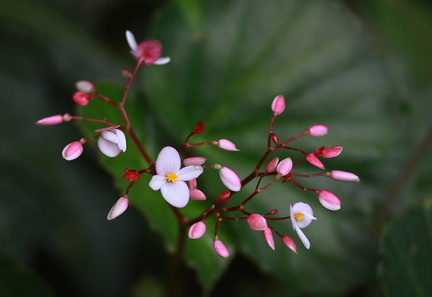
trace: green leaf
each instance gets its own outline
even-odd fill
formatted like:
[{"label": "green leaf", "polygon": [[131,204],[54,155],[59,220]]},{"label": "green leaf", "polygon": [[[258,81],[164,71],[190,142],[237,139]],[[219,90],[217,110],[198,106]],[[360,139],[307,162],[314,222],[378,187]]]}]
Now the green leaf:
[{"label": "green leaf", "polygon": [[389,223],[382,235],[381,246],[381,251],[383,258],[379,271],[383,281],[386,290],[389,296],[429,296],[432,289],[432,284],[430,280],[431,275],[432,259],[429,254],[432,249],[432,200],[428,199],[416,204],[401,216]]}]

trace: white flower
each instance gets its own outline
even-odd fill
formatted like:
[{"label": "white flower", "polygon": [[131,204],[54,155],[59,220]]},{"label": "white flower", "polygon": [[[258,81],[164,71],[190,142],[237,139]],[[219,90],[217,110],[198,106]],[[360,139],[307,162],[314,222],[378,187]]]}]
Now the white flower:
[{"label": "white flower", "polygon": [[306,236],[301,229],[307,227],[312,221],[317,219],[313,215],[313,211],[311,207],[307,204],[301,202],[297,202],[292,207],[290,204],[290,216],[293,228],[294,229],[306,248],[309,249],[310,247],[310,243]]},{"label": "white flower", "polygon": [[203,172],[203,168],[200,166],[195,166],[191,165],[180,169],[181,165],[181,161],[180,156],[176,149],[168,146],[162,149],[156,160],[156,175],[153,176],[149,184],[150,188],[154,190],[161,190],[162,197],[172,206],[180,208],[186,206],[189,200],[189,189],[185,181],[189,181],[197,178]]},{"label": "white flower", "polygon": [[118,156],[122,152],[126,152],[126,139],[124,134],[121,130],[112,128],[101,129],[96,131],[101,132],[101,134],[98,140],[98,146],[102,153],[109,157],[114,157]]}]

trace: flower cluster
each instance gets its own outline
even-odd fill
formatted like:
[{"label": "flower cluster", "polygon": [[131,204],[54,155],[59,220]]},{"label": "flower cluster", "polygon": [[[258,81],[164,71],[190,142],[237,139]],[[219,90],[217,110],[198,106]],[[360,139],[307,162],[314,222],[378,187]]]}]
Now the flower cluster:
[{"label": "flower cluster", "polygon": [[[70,161],[77,159],[83,152],[83,145],[91,141],[97,141],[98,148],[106,156],[112,158],[126,152],[128,137],[138,149],[148,166],[140,169],[126,168],[123,177],[129,184],[123,194],[108,212],[107,219],[112,221],[126,211],[129,205],[129,193],[142,174],[152,175],[148,186],[155,191],[159,191],[162,197],[176,214],[179,222],[189,228],[188,236],[192,239],[199,239],[205,234],[209,220],[214,220],[213,245],[215,252],[222,257],[229,257],[229,250],[219,237],[219,231],[222,222],[231,221],[237,222],[246,221],[251,230],[262,232],[264,240],[271,249],[275,249],[274,235],[278,236],[284,245],[297,253],[297,246],[292,238],[272,225],[273,221],[287,221],[286,226],[291,226],[306,248],[310,249],[310,242],[303,230],[316,220],[310,205],[299,201],[284,205],[279,209],[268,210],[264,213],[248,212],[249,204],[257,195],[266,196],[265,191],[277,184],[290,184],[304,191],[314,193],[322,206],[332,211],[341,209],[341,200],[329,190],[308,188],[301,185],[299,179],[322,176],[341,181],[358,182],[359,178],[353,173],[337,170],[326,171],[322,159],[337,157],[342,151],[342,146],[319,147],[312,152],[307,152],[290,145],[296,140],[304,136],[320,137],[328,133],[328,127],[320,124],[314,125],[294,136],[282,141],[273,129],[275,119],[285,111],[285,98],[281,95],[276,96],[270,105],[272,113],[270,121],[265,150],[250,174],[241,179],[237,173],[229,167],[218,164],[207,164],[207,159],[202,156],[190,156],[192,152],[189,148],[212,145],[224,150],[238,152],[237,146],[229,139],[222,139],[199,143],[190,143],[191,138],[205,131],[205,123],[198,123],[178,148],[167,146],[161,149],[155,161],[149,154],[134,132],[125,105],[129,89],[141,66],[147,67],[151,64],[161,65],[170,62],[170,57],[162,57],[162,44],[156,40],[148,40],[137,44],[132,32],[126,31],[126,37],[133,57],[138,61],[133,72],[127,72],[127,82],[121,102],[117,102],[98,93],[96,87],[89,81],[78,81],[77,90],[71,97],[76,104],[86,107],[93,99],[101,100],[117,108],[123,119],[123,124],[113,123],[105,119],[87,118],[68,114],[51,116],[40,120],[36,124],[47,126],[75,120],[91,121],[101,125],[93,137],[76,140],[67,145],[62,152],[63,159]],[[221,184],[226,188],[220,194],[210,193],[198,188],[198,181],[205,170],[218,170]],[[204,209],[198,217],[188,219],[177,210],[187,206],[190,199],[199,201],[212,199],[211,206]],[[241,202],[230,199],[247,184],[254,184],[254,190],[250,193],[243,193]],[[300,164],[309,164],[321,171],[308,175],[296,172]],[[272,156],[275,151],[294,154],[281,159]],[[183,159],[181,155],[188,150],[188,157]],[[280,212],[285,214],[277,217]]]}]

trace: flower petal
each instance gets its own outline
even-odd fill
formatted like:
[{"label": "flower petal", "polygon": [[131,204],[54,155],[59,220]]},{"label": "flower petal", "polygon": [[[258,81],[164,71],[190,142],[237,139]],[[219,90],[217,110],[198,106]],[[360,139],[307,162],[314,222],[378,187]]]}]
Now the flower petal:
[{"label": "flower petal", "polygon": [[159,154],[156,161],[156,171],[158,175],[166,176],[169,173],[173,173],[177,174],[179,170],[181,165],[181,161],[180,156],[176,149],[172,147],[167,146],[162,149]]},{"label": "flower petal", "polygon": [[122,130],[116,129],[115,129],[117,136],[117,144],[119,149],[123,152],[127,151],[126,150],[126,139],[125,135]]},{"label": "flower petal", "polygon": [[126,35],[127,41],[132,51],[135,51],[137,47],[137,43],[135,38],[132,32],[131,32],[127,30],[126,33]]},{"label": "flower petal", "polygon": [[167,182],[166,177],[158,175],[154,175],[149,183],[149,187],[153,189],[153,190],[157,190],[161,189],[162,186]]},{"label": "flower petal", "polygon": [[109,157],[115,157],[119,155],[121,151],[116,143],[111,142],[106,139],[103,137],[99,137],[98,142],[98,146],[102,153]]},{"label": "flower petal", "polygon": [[297,227],[295,230],[297,234],[306,248],[309,249],[310,247],[310,242],[306,236],[301,229]]},{"label": "flower petal", "polygon": [[153,64],[159,65],[163,65],[169,63],[170,61],[170,57],[162,57],[153,62]]},{"label": "flower petal", "polygon": [[174,183],[168,182],[164,183],[161,188],[161,193],[164,199],[170,204],[175,207],[180,208],[186,206],[189,200],[189,191],[188,187],[186,183],[182,181],[178,181]]},{"label": "flower petal", "polygon": [[183,181],[189,181],[195,179],[200,175],[202,174],[203,170],[204,169],[200,166],[195,166],[191,165],[183,168],[179,171],[177,173],[178,180]]}]

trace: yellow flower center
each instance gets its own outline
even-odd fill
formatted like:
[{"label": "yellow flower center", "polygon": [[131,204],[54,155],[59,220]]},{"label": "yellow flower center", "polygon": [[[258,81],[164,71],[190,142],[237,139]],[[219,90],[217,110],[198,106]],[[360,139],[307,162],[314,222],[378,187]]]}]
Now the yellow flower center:
[{"label": "yellow flower center", "polygon": [[175,183],[178,179],[177,175],[173,173],[168,173],[166,176],[166,180],[169,182]]},{"label": "yellow flower center", "polygon": [[302,221],[304,218],[304,214],[302,213],[298,213],[294,214],[295,219],[298,221]]}]

